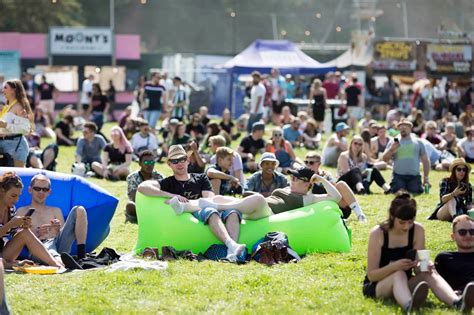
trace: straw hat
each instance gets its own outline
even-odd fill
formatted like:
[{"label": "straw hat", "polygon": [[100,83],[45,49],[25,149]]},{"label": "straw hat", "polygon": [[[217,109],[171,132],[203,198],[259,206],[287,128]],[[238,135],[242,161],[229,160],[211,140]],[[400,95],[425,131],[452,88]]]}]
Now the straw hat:
[{"label": "straw hat", "polygon": [[449,167],[449,172],[451,172],[458,166],[464,165],[467,169],[468,170],[467,173],[470,173],[471,169],[471,167],[468,163],[467,164],[463,158],[456,158]]},{"label": "straw hat", "polygon": [[403,119],[399,121],[397,125],[397,129],[400,125],[409,125],[411,129],[412,127],[413,129],[413,124],[410,120],[406,119]]}]

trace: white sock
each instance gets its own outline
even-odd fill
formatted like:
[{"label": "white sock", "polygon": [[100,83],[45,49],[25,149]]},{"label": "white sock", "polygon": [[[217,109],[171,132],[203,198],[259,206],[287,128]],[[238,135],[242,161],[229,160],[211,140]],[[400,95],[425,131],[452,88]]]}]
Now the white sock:
[{"label": "white sock", "polygon": [[385,192],[390,190],[390,187],[386,182],[382,187]]},{"label": "white sock", "polygon": [[361,191],[363,188],[364,190],[364,188],[363,184],[359,182],[359,183],[356,184],[356,187],[357,191]]},{"label": "white sock", "polygon": [[236,260],[238,256],[240,256],[246,247],[246,245],[244,244],[239,244],[230,238],[228,238],[225,242],[225,244],[227,248],[227,258],[232,260],[232,259]]},{"label": "white sock", "polygon": [[357,202],[358,201],[354,202],[349,206],[351,209],[357,216],[364,215],[364,214],[360,206]]}]

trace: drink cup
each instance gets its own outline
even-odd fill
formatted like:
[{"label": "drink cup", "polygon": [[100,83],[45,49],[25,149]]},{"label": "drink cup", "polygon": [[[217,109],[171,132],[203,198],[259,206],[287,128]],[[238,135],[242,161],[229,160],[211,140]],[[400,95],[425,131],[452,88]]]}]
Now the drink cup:
[{"label": "drink cup", "polygon": [[428,267],[430,259],[430,250],[417,250],[417,253],[418,259],[420,262],[420,271],[424,272],[428,271]]},{"label": "drink cup", "polygon": [[472,209],[468,211],[468,215],[472,218],[474,219],[474,209]]}]

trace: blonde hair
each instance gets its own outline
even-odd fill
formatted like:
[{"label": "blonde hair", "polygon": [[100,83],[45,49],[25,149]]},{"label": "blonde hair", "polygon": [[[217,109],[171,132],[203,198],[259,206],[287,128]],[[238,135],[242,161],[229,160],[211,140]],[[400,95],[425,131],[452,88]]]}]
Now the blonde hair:
[{"label": "blonde hair", "polygon": [[219,147],[216,151],[216,161],[220,159],[223,159],[229,156],[233,156],[234,152],[232,149],[222,146],[224,147]]}]

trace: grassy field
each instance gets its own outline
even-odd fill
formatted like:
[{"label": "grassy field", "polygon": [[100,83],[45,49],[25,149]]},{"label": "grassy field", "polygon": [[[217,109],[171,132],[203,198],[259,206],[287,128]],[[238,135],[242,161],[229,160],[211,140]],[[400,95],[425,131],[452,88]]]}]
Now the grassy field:
[{"label": "grassy field", "polygon": [[[254,262],[244,265],[238,265],[210,262],[190,262],[184,261],[170,263],[168,269],[160,272],[134,271],[108,273],[102,270],[98,271],[76,272],[52,276],[10,274],[6,275],[6,287],[9,304],[14,313],[207,313],[305,313],[309,314],[320,313],[362,313],[385,314],[400,313],[400,307],[389,301],[375,301],[362,296],[362,282],[365,274],[368,233],[374,225],[386,219],[388,206],[393,196],[385,196],[380,188],[374,186],[372,195],[359,197],[360,203],[368,218],[368,224],[362,225],[355,221],[349,221],[353,237],[353,247],[351,252],[346,254],[311,254],[296,264],[279,265],[269,268]],[[430,179],[433,186],[430,193],[418,196],[418,221],[424,225],[426,230],[427,246],[435,254],[441,251],[454,249],[454,245],[450,240],[450,225],[446,223],[427,221],[426,217],[431,213],[438,200],[439,182],[445,173],[431,172]],[[111,224],[111,234],[101,246],[113,247],[120,253],[130,252],[134,247],[137,235],[137,225],[125,224],[123,210],[127,199],[125,182],[112,182],[96,179],[91,179],[121,200]],[[74,149],[60,147],[58,171],[68,173],[74,157]],[[429,300],[422,312],[437,314],[453,313],[452,309],[442,304],[430,293]],[[157,164],[157,169],[166,174],[170,173],[165,164]],[[305,150],[297,149],[297,155],[304,156]],[[386,179],[390,178],[390,172],[382,172]],[[104,130],[111,129],[109,123]]]}]

